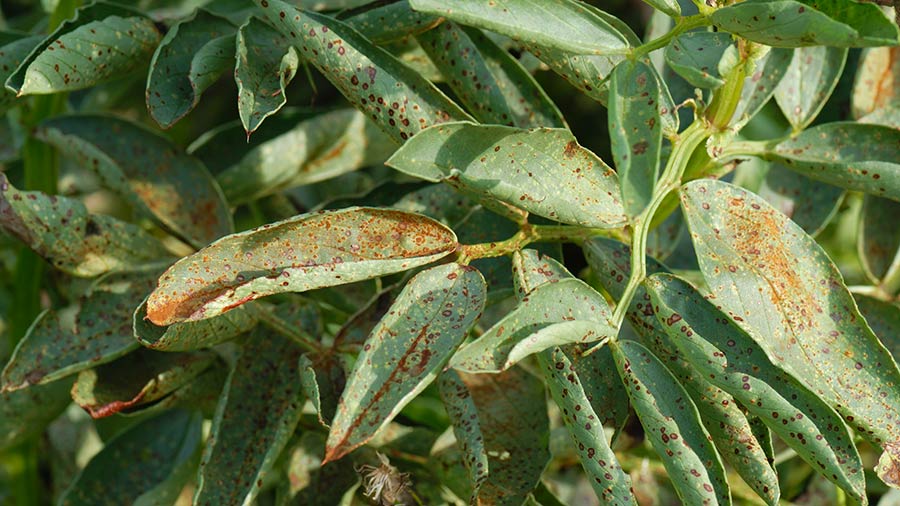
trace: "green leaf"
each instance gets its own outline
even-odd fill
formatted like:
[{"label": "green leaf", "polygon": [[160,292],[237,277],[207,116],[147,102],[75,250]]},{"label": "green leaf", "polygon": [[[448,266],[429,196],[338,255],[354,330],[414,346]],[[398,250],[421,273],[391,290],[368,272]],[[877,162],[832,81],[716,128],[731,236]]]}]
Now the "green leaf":
[{"label": "green leaf", "polygon": [[192,380],[211,365],[217,356],[211,352],[179,353],[160,353],[148,350],[141,349],[116,360],[79,373],[72,391],[72,399],[94,418],[103,418],[134,407],[151,403],[163,398]]},{"label": "green leaf", "polygon": [[147,348],[158,351],[188,351],[210,347],[230,340],[252,329],[257,323],[255,312],[262,309],[245,306],[236,307],[233,311],[204,320],[175,323],[165,326],[156,326],[147,316],[147,300],[146,297],[132,314],[132,339]]},{"label": "green leaf", "polygon": [[877,284],[886,276],[891,269],[900,250],[900,232],[894,220],[900,215],[900,202],[866,195],[863,201],[863,206],[860,217],[860,225],[858,229],[858,249],[860,261],[866,274],[873,283]]},{"label": "green leaf", "polygon": [[710,442],[710,437],[701,422],[699,413],[685,390],[659,360],[647,349],[635,341],[621,340],[609,343],[618,370],[635,410],[653,447],[660,456],[678,494],[684,504],[712,504],[731,505],[731,499],[724,468],[717,452]]},{"label": "green leaf", "polygon": [[[58,116],[42,123],[36,133],[37,137],[52,145],[84,167],[94,170],[108,188],[120,194],[139,210],[197,247],[204,245],[232,231],[231,216],[220,190],[202,164],[196,159],[186,155],[169,140],[137,124],[110,116],[92,115]],[[190,192],[175,192],[172,188],[189,188]]]},{"label": "green leaf", "polygon": [[480,122],[508,125],[522,128],[537,127],[565,127],[565,122],[555,105],[536,81],[514,58],[478,29],[461,26],[447,20],[436,28],[417,36],[422,47],[444,76],[455,94]]},{"label": "green leaf", "polygon": [[424,32],[432,29],[442,22],[442,18],[412,10],[408,0],[400,0],[391,2],[372,2],[353,10],[343,12],[338,15],[339,19],[359,32],[364,34],[371,41],[376,44],[381,44]]},{"label": "green leaf", "polygon": [[900,373],[893,359],[862,319],[839,271],[819,245],[797,226],[757,196],[726,183],[701,179],[681,187],[681,198],[704,277],[725,312],[748,332],[765,351],[771,361],[801,381],[838,411],[852,427],[877,444],[900,441]]},{"label": "green leaf", "polygon": [[552,258],[534,249],[515,250],[512,257],[512,269],[514,288],[517,299],[521,302],[531,294],[537,288],[548,283],[558,282],[573,277],[564,266]]},{"label": "green leaf", "polygon": [[204,90],[214,83],[225,70],[234,64],[234,39],[235,27],[230,21],[199,8],[192,16],[178,23],[167,32],[157,48],[150,63],[150,69],[146,87],[146,99],[148,112],[162,128],[169,128],[196,107]]},{"label": "green leaf", "polygon": [[896,304],[883,301],[867,295],[853,294],[861,315],[866,319],[867,323],[876,335],[880,338],[887,349],[895,360],[900,357],[900,308]]},{"label": "green leaf", "polygon": [[72,20],[65,21],[39,44],[33,50],[6,81],[6,86],[15,91],[17,95],[46,94],[87,88],[111,79],[126,75],[140,67],[148,58],[160,40],[160,35],[152,20],[128,8],[102,2],[96,2],[78,10],[77,16]]},{"label": "green leaf", "polygon": [[94,283],[87,294],[81,300],[81,305],[73,325],[61,323],[59,313],[51,309],[40,314],[16,348],[0,376],[3,391],[14,390],[36,384],[46,383],[116,359],[137,348],[139,344],[133,339],[130,327],[124,323],[140,296],[153,288],[159,269],[154,268],[146,272],[131,274],[115,274],[103,276]]},{"label": "green leaf", "polygon": [[536,288],[511,312],[487,331],[478,339],[462,347],[452,359],[451,366],[461,371],[478,372],[499,372],[507,369],[527,356],[557,345],[598,341],[604,338],[615,336],[616,332],[609,319],[611,312],[605,298],[579,279],[571,278],[545,284]]},{"label": "green leaf", "polygon": [[368,441],[414,397],[433,381],[464,339],[468,331],[481,315],[486,297],[486,286],[480,273],[472,267],[451,263],[423,271],[411,279],[385,316],[373,330],[356,362],[340,400],[329,434],[325,462],[336,460]]},{"label": "green leaf", "polygon": [[[213,418],[219,398],[229,373],[229,367],[220,359],[215,361],[212,365],[185,384],[164,397],[154,402],[140,405],[118,413],[121,417],[131,417],[140,418],[167,411],[176,408],[181,408],[199,411],[207,418]],[[199,454],[197,460],[199,464]]]},{"label": "green leaf", "polygon": [[656,9],[665,13],[672,17],[677,18],[681,16],[681,7],[678,0],[645,0],[643,1]]},{"label": "green leaf", "polygon": [[276,498],[276,505],[333,506],[341,503],[342,496],[358,482],[358,476],[352,461],[348,459],[321,465],[321,457],[325,451],[325,436],[319,433],[310,431],[304,431],[284,450],[286,458],[283,472],[287,478],[279,487],[278,496],[285,498],[280,503]]},{"label": "green leaf", "polygon": [[551,3],[534,2],[527,0],[409,0],[414,10],[445,17],[453,21],[503,34],[523,43],[553,48],[576,54],[625,54],[630,46],[625,37],[607,21],[579,2],[572,0],[558,0]]},{"label": "green leaf", "polygon": [[580,461],[596,494],[603,504],[638,504],[631,492],[632,486],[630,476],[623,471],[607,441],[603,426],[599,423],[602,418],[598,416],[593,407],[593,400],[583,386],[572,359],[558,347],[538,354],[538,360],[544,372],[544,377],[554,400],[562,412],[563,420],[577,448]]},{"label": "green leaf", "polygon": [[150,321],[161,326],[183,321],[193,321],[212,317],[255,299],[275,293],[296,292],[344,284],[402,271],[433,262],[453,252],[458,245],[452,230],[424,216],[385,209],[367,208],[349,208],[345,210],[305,214],[225,237],[194,254],[179,260],[163,274],[147,302],[147,315]]},{"label": "green leaf", "polygon": [[424,214],[449,226],[454,229],[470,215],[477,204],[460,192],[448,191],[447,185],[437,184],[430,184],[420,189],[414,190],[406,194],[390,206],[402,211]]},{"label": "green leaf", "polygon": [[611,148],[621,187],[623,205],[630,218],[639,215],[650,201],[653,195],[653,188],[658,177],[663,134],[674,135],[678,130],[678,122],[673,102],[668,90],[652,65],[639,61],[628,61],[620,64],[614,69],[611,77],[608,121]]},{"label": "green leaf", "polygon": [[[12,74],[15,69],[25,60],[33,49],[43,40],[43,36],[28,36],[24,34],[13,39],[4,38],[0,47],[0,83],[5,83]],[[4,112],[15,104],[16,94],[11,90],[4,88],[0,90],[0,112]]]},{"label": "green leaf", "polygon": [[460,122],[429,128],[402,146],[386,163],[402,172],[434,182],[444,181],[480,196],[491,197],[544,217],[565,223],[602,228],[620,227],[625,218],[622,204],[619,199],[619,185],[615,172],[590,151],[580,146],[569,131],[560,129],[524,130],[501,126],[486,126]]},{"label": "green leaf", "polygon": [[472,504],[521,505],[538,483],[542,472],[550,459],[548,447],[549,427],[543,382],[520,368],[512,368],[499,374],[470,374],[449,370],[441,375],[441,394],[452,420],[454,431],[466,457],[464,461],[475,479]]},{"label": "green leaf", "polygon": [[813,179],[838,186],[900,201],[900,160],[896,157],[900,147],[900,131],[889,127],[848,122],[838,122],[820,125],[803,131],[799,135],[779,143],[769,150],[769,155],[783,162],[788,168]]},{"label": "green leaf", "polygon": [[874,47],[865,50],[860,58],[856,74],[851,98],[852,116],[857,119],[889,106],[900,103],[900,48],[894,47]]},{"label": "green leaf", "polygon": [[265,119],[279,111],[287,103],[286,90],[287,86],[297,73],[300,62],[299,56],[287,37],[256,17],[251,17],[238,31],[236,43],[237,51],[237,61],[234,71],[235,81],[238,87],[238,108],[242,124],[249,137],[262,123]]},{"label": "green leaf", "polygon": [[725,32],[693,31],[677,36],[665,48],[665,60],[669,67],[691,84],[696,87],[708,89],[716,89],[724,83],[723,77],[719,71],[719,64],[724,54],[733,44],[732,35]]},{"label": "green leaf", "polygon": [[193,503],[199,505],[250,504],[261,489],[263,480],[275,464],[276,459],[292,436],[302,413],[303,401],[299,367],[301,349],[285,337],[260,327],[246,343],[231,373],[218,405],[207,444],[203,452],[198,483]]},{"label": "green leaf", "polygon": [[814,180],[789,170],[779,163],[772,161],[759,189],[756,193],[799,225],[810,235],[816,235],[828,224],[832,217],[836,214],[846,192],[840,188]]},{"label": "green leaf", "polygon": [[64,379],[42,385],[32,386],[11,392],[0,392],[0,449],[6,449],[25,440],[32,435],[39,433],[71,403],[69,392],[72,383],[72,379]]},{"label": "green leaf", "polygon": [[[327,352],[303,355],[300,360],[301,382],[305,396],[310,399],[316,411],[320,424],[325,427],[329,427],[335,415],[341,395],[347,383],[347,372],[350,368],[346,362],[345,356],[335,353]],[[323,440],[321,455],[325,454],[325,445]]]},{"label": "green leaf", "polygon": [[53,196],[38,192],[19,191],[10,184],[4,174],[0,172],[0,227],[7,232],[20,240],[57,269],[76,276],[91,277],[107,272],[132,270],[142,263],[166,258],[172,256],[159,241],[138,227],[108,216],[89,214],[85,206],[77,199]]},{"label": "green leaf", "polygon": [[838,47],[860,47],[890,45],[897,45],[900,32],[895,24],[874,4],[843,0],[745,0],[745,1],[714,10],[710,15],[712,22],[720,28],[752,41],[776,47],[796,47],[820,45]]},{"label": "green leaf", "polygon": [[688,361],[713,383],[731,394],[752,414],[756,416],[815,469],[847,492],[857,501],[865,502],[865,481],[861,462],[851,435],[841,419],[825,402],[771,362],[753,339],[717,308],[715,298],[704,299],[693,287],[673,276],[657,274],[645,281],[660,324]]},{"label": "green leaf", "polygon": [[877,110],[859,119],[859,123],[874,124],[887,126],[896,129],[900,130],[900,102],[888,105]]},{"label": "green leaf", "polygon": [[843,72],[848,52],[847,48],[816,46],[794,49],[792,59],[784,77],[776,88],[774,95],[778,105],[795,130],[799,131],[807,127],[819,113],[834,90]]},{"label": "green leaf", "polygon": [[397,148],[378,127],[359,112],[352,109],[340,109],[311,117],[299,122],[292,128],[255,146],[220,173],[216,177],[225,194],[227,200],[232,204],[245,203],[285,189],[326,180],[363,167],[383,163]]},{"label": "green leaf", "polygon": [[749,120],[755,116],[770,99],[787,71],[793,56],[793,50],[780,48],[773,48],[762,56],[756,63],[755,71],[745,79],[741,91],[741,97],[729,123],[729,128],[738,132]]},{"label": "green leaf", "polygon": [[385,288],[377,293],[346,320],[336,334],[332,348],[343,352],[352,351],[356,352],[360,351],[366,339],[377,324],[387,312],[400,292],[401,284],[397,283]]},{"label": "green leaf", "polygon": [[303,11],[278,0],[256,0],[267,17],[276,28],[291,39],[303,58],[311,63],[356,107],[373,120],[399,144],[426,127],[446,121],[469,119],[469,116],[425,78],[402,63],[383,49],[377,47],[351,27],[335,19],[312,12]]},{"label": "green leaf", "polygon": [[59,506],[70,506],[106,504],[148,504],[149,494],[176,474],[176,483],[168,483],[171,487],[180,490],[190,476],[181,469],[196,464],[195,457],[199,448],[202,435],[202,417],[187,411],[175,410],[145,421],[112,438],[99,453],[92,458],[59,500]]}]

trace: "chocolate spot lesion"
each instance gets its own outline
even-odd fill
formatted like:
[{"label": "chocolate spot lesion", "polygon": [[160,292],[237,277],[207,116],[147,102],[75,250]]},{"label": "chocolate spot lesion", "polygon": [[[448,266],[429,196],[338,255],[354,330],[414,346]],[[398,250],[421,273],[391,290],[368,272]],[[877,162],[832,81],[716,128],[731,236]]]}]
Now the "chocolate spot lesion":
[{"label": "chocolate spot lesion", "polygon": [[85,237],[97,236],[101,234],[101,228],[93,219],[89,217],[85,225]]}]

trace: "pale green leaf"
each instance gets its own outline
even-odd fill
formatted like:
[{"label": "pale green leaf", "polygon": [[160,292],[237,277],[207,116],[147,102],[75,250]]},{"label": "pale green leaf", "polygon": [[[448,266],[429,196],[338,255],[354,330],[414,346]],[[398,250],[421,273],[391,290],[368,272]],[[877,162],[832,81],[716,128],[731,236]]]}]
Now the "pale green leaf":
[{"label": "pale green leaf", "polygon": [[[44,38],[38,35],[30,36],[24,34],[14,37],[7,37],[8,33],[4,32],[0,48],[0,83],[4,83],[27,57],[30,53]],[[0,112],[4,112],[15,104],[16,94],[11,90],[4,88],[0,90]]]},{"label": "pale green leaf", "polygon": [[773,162],[768,165],[768,170],[756,193],[799,225],[809,234],[816,235],[823,229],[836,214],[846,192],[840,188],[811,179],[788,169],[778,162]]},{"label": "pale green leaf", "polygon": [[871,114],[880,109],[900,103],[900,48],[894,47],[873,47],[865,50],[860,58],[855,78],[851,99],[852,115],[857,119]]},{"label": "pale green leaf", "polygon": [[791,62],[787,69],[784,77],[776,88],[774,95],[778,105],[795,130],[800,131],[811,123],[825,105],[837,85],[843,71],[849,49],[821,46],[795,48]]},{"label": "pale green leaf", "polygon": [[763,55],[756,63],[753,73],[745,78],[741,91],[741,97],[729,122],[729,128],[738,131],[757,114],[773,95],[778,85],[784,76],[792,59],[793,51],[789,49],[773,48]]},{"label": "pale green leaf", "polygon": [[[210,347],[230,340],[252,329],[257,323],[255,312],[264,309],[241,306],[231,311],[209,319],[176,323],[165,326],[156,326],[147,316],[147,300],[146,297],[132,314],[132,340],[147,348],[159,351],[187,351]],[[156,285],[148,287],[150,292]]]},{"label": "pale green leaf", "polygon": [[876,284],[882,280],[891,269],[900,250],[900,232],[895,221],[896,217],[900,215],[900,202],[866,195],[863,201],[863,206],[860,217],[860,225],[858,229],[858,247],[859,257],[865,272],[871,281]]},{"label": "pale green leaf", "polygon": [[665,48],[665,60],[668,66],[692,85],[701,88],[715,89],[725,82],[719,72],[719,64],[726,50],[732,46],[732,35],[722,32],[693,31],[681,35],[673,39]]},{"label": "pale green leaf", "polygon": [[371,2],[356,9],[342,12],[338,15],[339,19],[364,35],[375,44],[381,44],[401,39],[410,35],[415,35],[432,29],[442,22],[442,18],[413,10],[410,5],[408,0],[400,0],[389,2]]}]

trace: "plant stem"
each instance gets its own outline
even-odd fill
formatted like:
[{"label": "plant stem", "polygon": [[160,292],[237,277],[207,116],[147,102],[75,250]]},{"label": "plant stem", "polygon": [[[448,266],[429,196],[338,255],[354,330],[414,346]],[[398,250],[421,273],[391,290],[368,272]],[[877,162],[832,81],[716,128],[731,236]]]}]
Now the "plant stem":
[{"label": "plant stem", "polygon": [[496,242],[461,245],[457,262],[466,264],[475,259],[505,256],[522,249],[532,242],[580,242],[598,236],[608,237],[622,240],[626,237],[624,229],[620,228],[606,229],[592,228],[564,225],[533,225],[525,223],[517,233],[508,239]]}]

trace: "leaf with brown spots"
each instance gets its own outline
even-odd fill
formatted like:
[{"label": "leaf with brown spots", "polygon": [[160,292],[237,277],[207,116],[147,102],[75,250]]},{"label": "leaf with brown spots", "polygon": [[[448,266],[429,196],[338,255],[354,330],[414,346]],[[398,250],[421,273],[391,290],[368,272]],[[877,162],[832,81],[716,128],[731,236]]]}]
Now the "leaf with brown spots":
[{"label": "leaf with brown spots", "polygon": [[900,358],[900,307],[894,303],[887,302],[865,295],[853,294],[861,315],[865,318],[868,325],[880,339],[896,362]]},{"label": "leaf with brown spots", "polygon": [[692,31],[680,35],[672,40],[665,48],[665,60],[669,67],[693,86],[706,89],[716,89],[724,83],[719,67],[720,61],[727,50],[733,46],[733,39],[729,33],[721,32]]},{"label": "leaf with brown spots", "polygon": [[761,56],[756,62],[755,69],[751,75],[747,76],[741,89],[741,97],[729,122],[729,128],[734,131],[738,131],[763,108],[773,95],[776,88],[784,76],[792,59],[793,51],[789,49],[779,48],[773,48]]},{"label": "leaf with brown spots", "polygon": [[896,219],[900,214],[900,202],[866,195],[863,201],[863,207],[861,212],[857,246],[860,260],[865,273],[874,284],[878,284],[881,280],[887,278],[890,272],[900,267],[894,265],[900,251],[900,230],[897,226]]},{"label": "leaf with brown spots", "polygon": [[42,385],[35,385],[11,392],[0,392],[0,450],[4,450],[21,442],[34,435],[41,433],[71,402],[69,391],[73,381],[69,377]]},{"label": "leaf with brown spots", "polygon": [[199,478],[193,504],[200,506],[215,506],[227,504],[250,504],[259,492],[265,478],[276,463],[276,459],[290,440],[300,419],[304,402],[300,380],[299,361],[302,349],[287,338],[260,326],[246,342],[222,392],[201,462]]},{"label": "leaf with brown spots", "polygon": [[[5,83],[12,73],[28,56],[33,49],[44,39],[39,35],[16,34],[8,32],[0,32],[0,83]],[[16,94],[11,90],[4,88],[0,92],[0,112],[4,112],[15,104],[16,98]]]},{"label": "leaf with brown spots", "polygon": [[[198,160],[185,154],[171,141],[138,124],[109,116],[95,115],[56,116],[41,123],[36,133],[37,137],[52,145],[82,166],[95,171],[106,186],[123,197],[139,210],[196,247],[200,247],[232,231],[231,214],[219,188],[206,169]],[[189,192],[177,190],[190,188]]]},{"label": "leaf with brown spots", "polygon": [[[231,340],[253,328],[257,322],[255,311],[264,310],[256,307],[241,306],[224,314],[204,320],[174,323],[166,326],[156,326],[147,316],[147,300],[146,297],[132,314],[132,339],[147,348],[159,351],[188,351],[210,347]],[[151,285],[150,290],[155,287]]]},{"label": "leaf with brown spots", "polygon": [[371,2],[351,10],[340,12],[336,17],[361,33],[374,44],[382,44],[404,38],[410,35],[415,35],[432,29],[442,22],[443,18],[412,10],[408,0],[401,0],[389,2]]},{"label": "leaf with brown spots", "polygon": [[733,395],[738,402],[764,423],[818,472],[844,490],[857,501],[865,503],[865,482],[862,464],[850,433],[838,414],[821,399],[770,361],[756,342],[716,307],[717,301],[711,296],[705,299],[689,284],[669,274],[656,274],[645,282],[661,326],[668,333],[687,361],[712,383]]},{"label": "leaf with brown spots", "polygon": [[347,284],[428,264],[448,255],[458,247],[452,230],[424,216],[386,209],[366,208],[349,208],[343,210],[305,214],[225,237],[194,254],[179,260],[163,274],[156,289],[147,300],[147,315],[150,321],[161,326],[183,321],[194,321],[218,315],[252,300],[275,293],[307,291],[316,288]]},{"label": "leaf with brown spots", "polygon": [[614,171],[592,152],[580,146],[568,130],[546,128],[525,130],[508,127],[457,122],[433,127],[422,132],[399,149],[386,163],[402,172],[434,182],[443,181],[476,195],[493,198],[529,212],[560,222],[600,228],[615,228],[621,226],[625,220],[618,179]]},{"label": "leaf with brown spots", "polygon": [[151,19],[134,10],[105,2],[96,2],[79,9],[74,19],[65,21],[39,44],[33,50],[6,81],[7,85],[19,95],[55,93],[86,88],[130,73],[145,63],[160,40],[160,34]]},{"label": "leaf with brown spots", "polygon": [[688,394],[657,357],[636,341],[620,340],[609,343],[615,363],[636,412],[653,447],[660,456],[678,494],[684,504],[697,505],[731,505],[731,496],[723,465],[709,435],[702,425],[698,411]]},{"label": "leaf with brown spots", "polygon": [[843,71],[848,52],[847,48],[815,46],[794,49],[791,62],[787,69],[784,77],[776,88],[774,95],[778,105],[795,130],[800,131],[810,124],[822,109],[837,85]]},{"label": "leaf with brown spots", "polygon": [[713,11],[710,16],[713,23],[719,28],[753,41],[775,47],[799,47],[819,45],[837,47],[862,47],[888,45],[897,45],[900,40],[900,31],[876,4],[842,0],[746,0]]},{"label": "leaf with brown spots", "polygon": [[772,362],[801,381],[838,411],[855,430],[877,444],[900,441],[900,373],[894,360],[861,317],[838,269],[818,244],[801,229],[754,194],[724,182],[700,180],[682,186],[681,199],[704,277],[723,311],[754,338]]},{"label": "leaf with brown spots", "polygon": [[525,128],[536,127],[566,127],[565,122],[557,108],[537,82],[514,58],[478,29],[459,25],[447,20],[436,28],[416,36],[421,46],[446,78],[448,84],[455,94],[480,122]]},{"label": "leaf with brown spots", "polygon": [[329,434],[325,461],[337,460],[368,441],[412,399],[435,379],[480,316],[485,304],[486,285],[480,273],[472,267],[451,263],[423,271],[411,279],[366,341],[341,397]]},{"label": "leaf with brown spots", "polygon": [[789,170],[782,163],[772,162],[767,164],[767,171],[758,189],[753,189],[760,196],[800,226],[808,233],[814,236],[823,230],[835,216],[847,192],[841,188],[811,179],[799,173]]},{"label": "leaf with brown spots", "polygon": [[857,70],[851,99],[852,115],[858,119],[868,115],[880,109],[895,105],[900,104],[900,47],[876,47],[865,50],[859,61],[859,66]]},{"label": "leaf with brown spots", "polygon": [[72,198],[52,196],[37,192],[19,191],[11,185],[4,174],[0,172],[0,227],[23,242],[57,269],[76,276],[90,277],[112,271],[123,271],[134,270],[142,264],[172,256],[157,239],[136,226],[105,215],[91,215],[80,201]]},{"label": "leaf with brown spots", "polygon": [[217,81],[220,75],[228,68],[234,65],[235,45],[235,27],[229,20],[198,8],[192,16],[178,23],[166,33],[156,50],[151,61],[145,96],[148,112],[162,128],[169,128],[196,107],[204,90]]},{"label": "leaf with brown spots", "polygon": [[[300,379],[304,393],[311,402],[316,411],[319,422],[322,426],[328,428],[334,418],[340,397],[345,389],[347,380],[347,373],[350,369],[346,355],[332,352],[325,352],[314,354],[304,354],[300,360]],[[324,442],[322,454],[324,453]]]},{"label": "leaf with brown spots", "polygon": [[276,504],[303,506],[333,506],[341,503],[342,497],[359,482],[353,461],[347,459],[322,465],[321,460],[325,450],[325,436],[321,433],[305,430],[294,439],[285,449],[282,459],[287,483],[279,486],[277,495]]},{"label": "leaf with brown spots", "polygon": [[468,115],[431,83],[387,52],[373,44],[349,25],[330,17],[307,11],[302,11],[280,0],[256,0],[268,20],[291,41],[299,51],[301,57],[311,63],[356,107],[373,120],[399,144],[429,126],[447,121],[469,119]]}]

